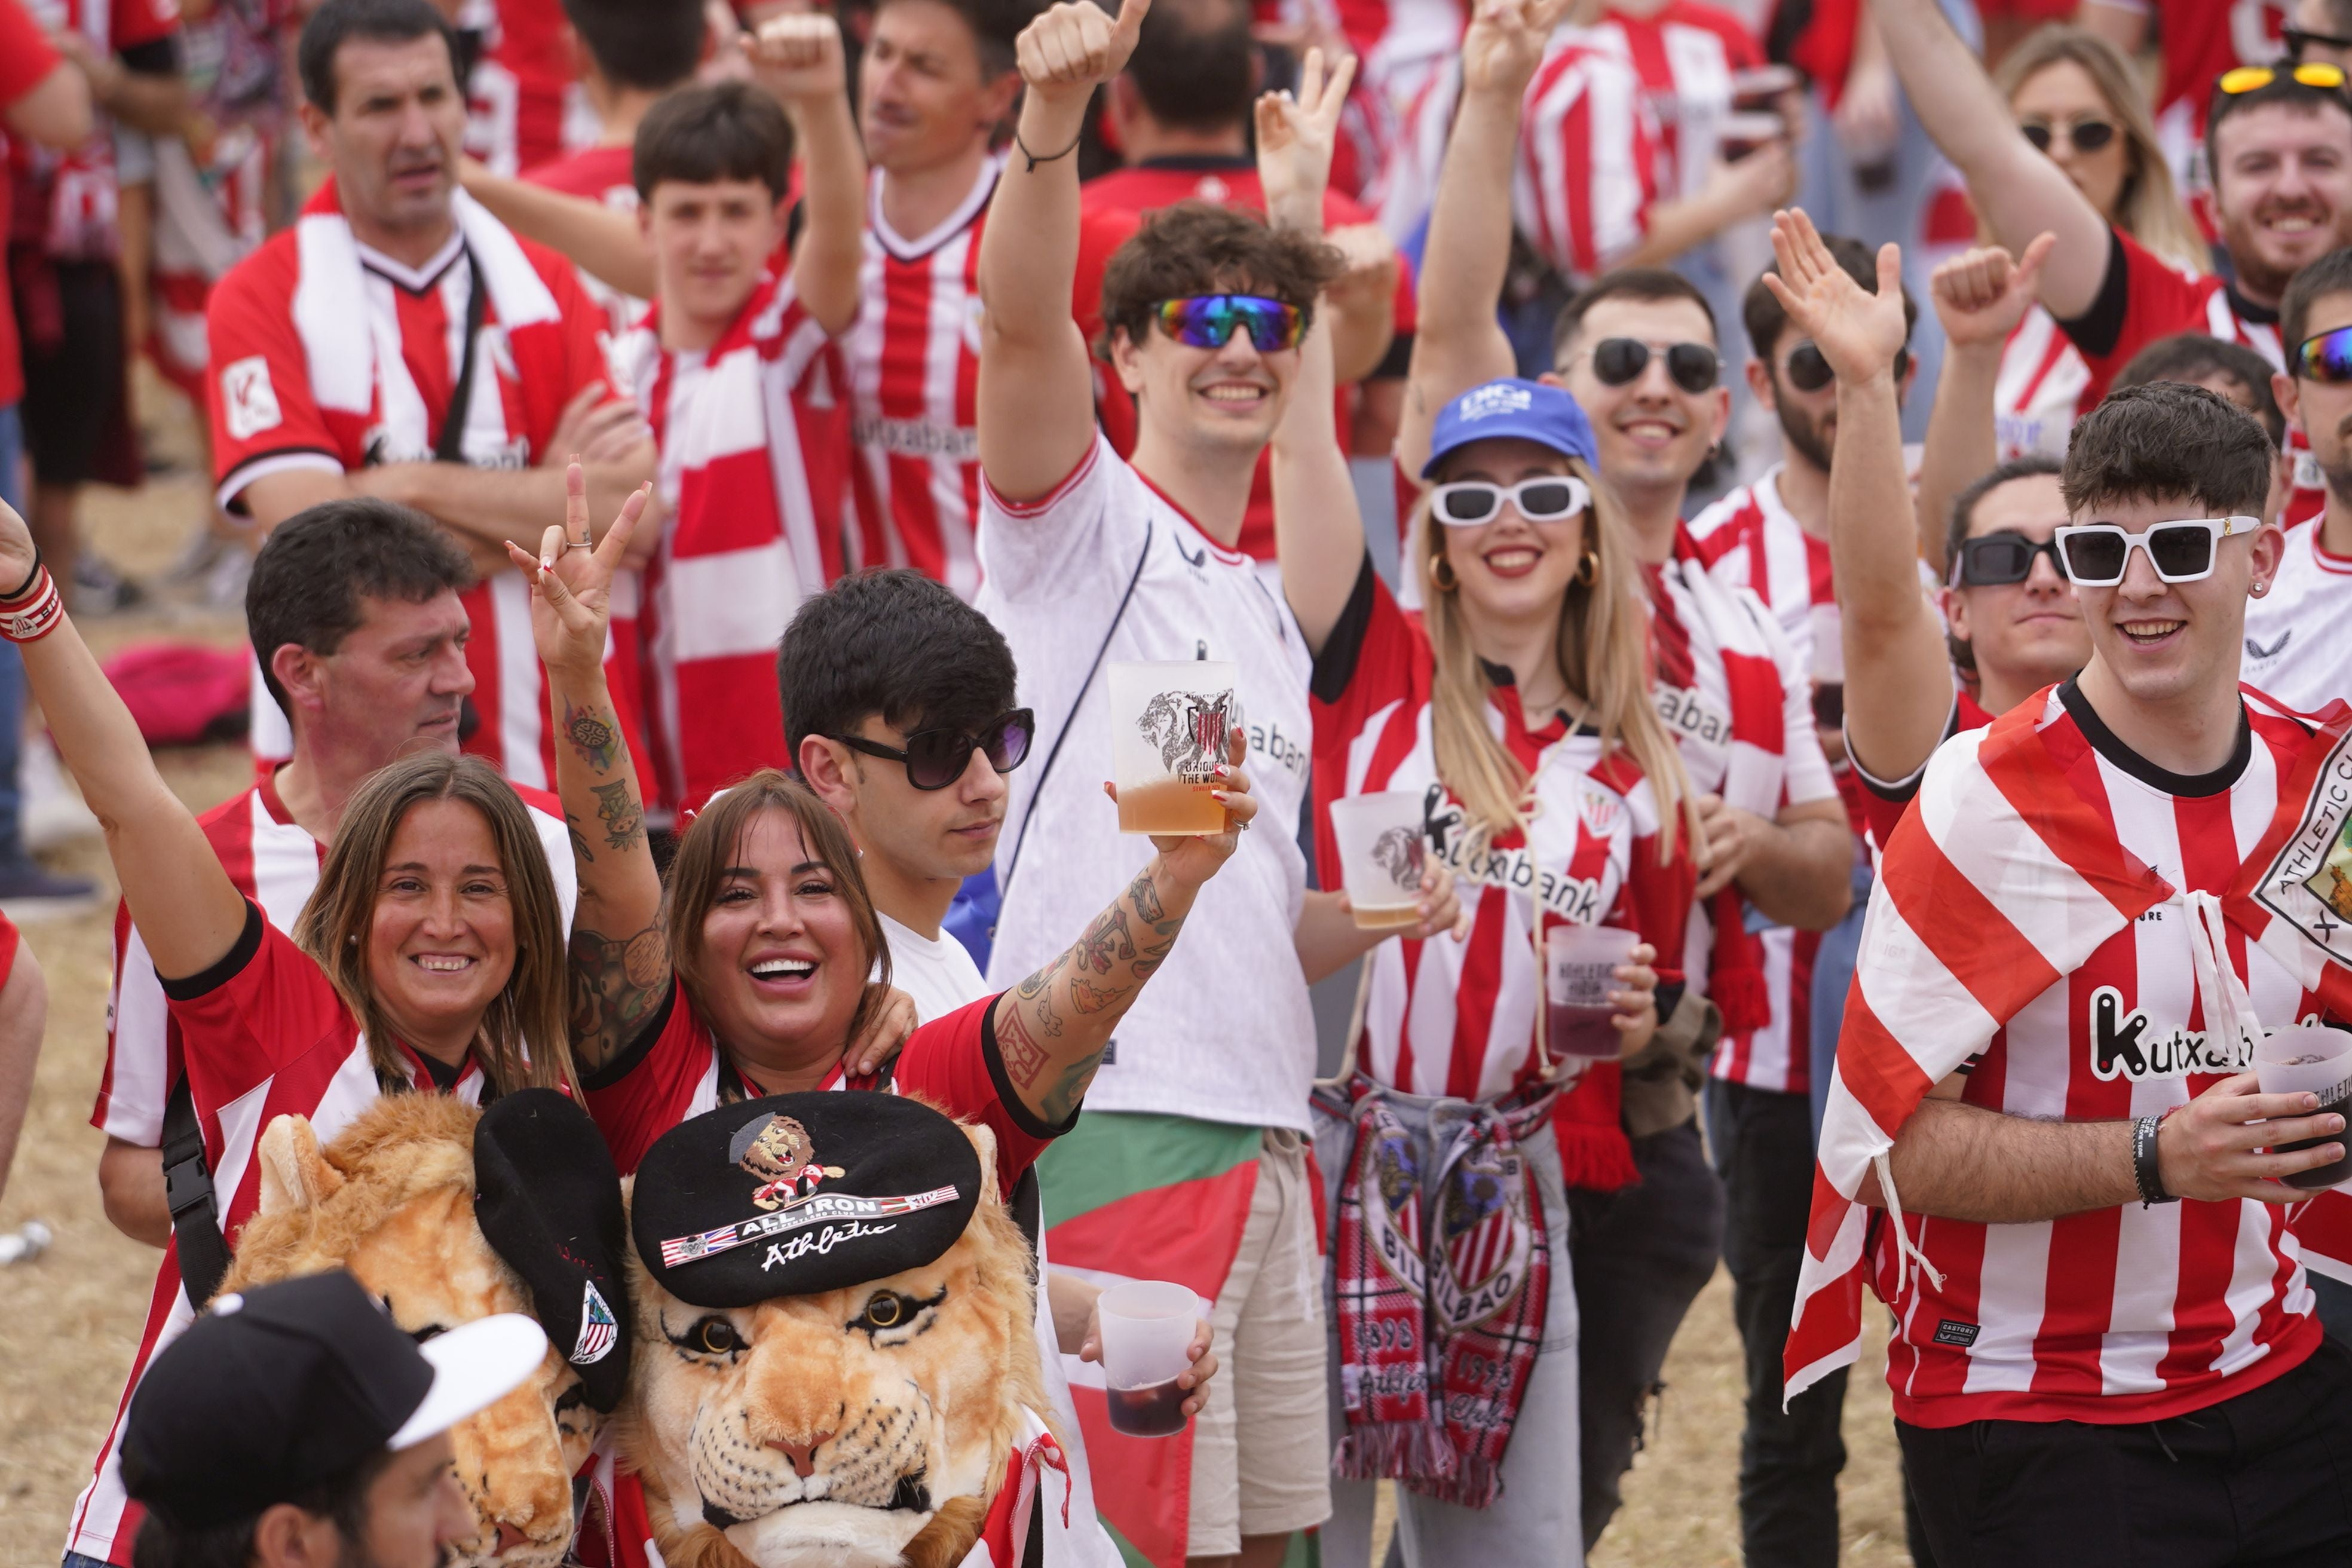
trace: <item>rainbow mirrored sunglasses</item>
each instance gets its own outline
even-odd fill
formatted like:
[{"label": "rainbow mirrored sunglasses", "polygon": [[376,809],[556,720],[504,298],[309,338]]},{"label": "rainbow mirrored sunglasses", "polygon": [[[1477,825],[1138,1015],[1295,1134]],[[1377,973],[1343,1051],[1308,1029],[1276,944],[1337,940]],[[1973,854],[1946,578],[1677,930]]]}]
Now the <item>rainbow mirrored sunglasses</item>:
[{"label": "rainbow mirrored sunglasses", "polygon": [[1152,309],[1161,330],[1177,342],[1194,348],[1217,349],[1223,347],[1237,329],[1244,329],[1258,353],[1268,353],[1297,347],[1303,330],[1303,318],[1297,307],[1269,298],[1241,294],[1220,294],[1179,298],[1158,302]]},{"label": "rainbow mirrored sunglasses", "polygon": [[2289,371],[2302,379],[2326,384],[2352,383],[2352,326],[2313,335],[2295,346],[2289,356]]}]

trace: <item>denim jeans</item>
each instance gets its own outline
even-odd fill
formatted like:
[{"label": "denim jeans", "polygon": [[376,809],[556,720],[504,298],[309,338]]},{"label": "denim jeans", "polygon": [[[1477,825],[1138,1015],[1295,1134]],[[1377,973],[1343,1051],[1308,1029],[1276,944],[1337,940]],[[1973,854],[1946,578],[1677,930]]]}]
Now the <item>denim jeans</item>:
[{"label": "denim jeans", "polygon": [[1810,1091],[1811,1129],[1818,1145],[1844,1007],[1856,965],[1862,929],[1874,880],[1869,859],[1858,856],[1851,879],[1853,900],[1848,914],[1834,927],[1823,934],[1815,956],[1810,989]]}]

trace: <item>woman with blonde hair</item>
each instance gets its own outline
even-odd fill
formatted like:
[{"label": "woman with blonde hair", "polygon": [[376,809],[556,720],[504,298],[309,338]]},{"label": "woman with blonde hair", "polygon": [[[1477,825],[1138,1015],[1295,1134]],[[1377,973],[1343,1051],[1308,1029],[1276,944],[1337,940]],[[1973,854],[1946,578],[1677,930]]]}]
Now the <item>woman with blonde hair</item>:
[{"label": "woman with blonde hair", "polygon": [[[2055,163],[2107,220],[2165,261],[2191,275],[2210,270],[2210,249],[2178,192],[2133,66],[2112,43],[2078,26],[2053,22],[2032,32],[2005,56],[1993,77],[2023,136]],[[2031,450],[2063,456],[2090,377],[2082,355],[2038,302],[2005,340],[1995,388],[1999,455],[2003,460]]]}]

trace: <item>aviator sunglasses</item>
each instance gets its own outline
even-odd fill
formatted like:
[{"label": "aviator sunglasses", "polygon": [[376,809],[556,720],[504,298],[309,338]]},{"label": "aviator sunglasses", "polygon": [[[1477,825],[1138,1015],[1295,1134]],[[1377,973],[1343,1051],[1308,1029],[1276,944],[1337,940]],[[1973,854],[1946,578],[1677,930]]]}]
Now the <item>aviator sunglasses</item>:
[{"label": "aviator sunglasses", "polygon": [[1524,519],[1531,522],[1554,521],[1578,513],[1588,506],[1591,494],[1583,482],[1573,476],[1538,475],[1507,485],[1473,479],[1436,485],[1431,492],[1433,515],[1443,524],[1459,527],[1479,526],[1497,519],[1504,502],[1508,500]]},{"label": "aviator sunglasses", "polygon": [[[1791,351],[1785,372],[1789,383],[1799,391],[1810,394],[1822,390],[1834,380],[1834,372],[1816,344],[1810,340],[1802,340]],[[1896,350],[1892,368],[1895,378],[1899,383],[1906,373],[1909,362],[1907,346]]]},{"label": "aviator sunglasses", "polygon": [[2093,153],[2110,146],[2118,132],[2114,122],[2094,117],[2084,117],[2074,121],[2069,125],[2063,122],[2027,121],[2020,126],[2022,136],[2039,152],[2048,153],[2057,140],[2064,139],[2077,153]]},{"label": "aviator sunglasses", "polygon": [[2017,532],[2004,531],[1965,540],[1952,565],[1949,581],[1953,586],[2010,585],[2024,582],[2030,577],[2036,558],[2047,552],[2061,577],[2066,576],[2064,559],[2055,539],[2037,542]]},{"label": "aviator sunglasses", "polygon": [[1244,330],[1259,353],[1269,353],[1296,347],[1302,332],[1302,317],[1297,308],[1274,299],[1243,294],[1221,294],[1187,297],[1160,301],[1151,309],[1162,330],[1173,340],[1193,348],[1223,349],[1236,330]]},{"label": "aviator sunglasses", "polygon": [[2262,521],[2243,514],[2226,517],[2165,521],[2133,534],[2116,523],[2099,522],[2059,527],[2055,540],[2068,578],[2078,586],[2115,586],[2122,583],[2133,550],[2143,551],[2160,580],[2169,584],[2204,580],[2214,572],[2220,539],[2257,531]]},{"label": "aviator sunglasses", "polygon": [[977,734],[943,727],[908,734],[903,751],[846,732],[827,737],[865,754],[904,764],[910,785],[919,790],[932,791],[947,788],[961,779],[975,749],[983,752],[999,774],[1016,769],[1028,754],[1034,733],[1033,710],[1020,708],[1003,714]]},{"label": "aviator sunglasses", "polygon": [[1713,347],[1688,342],[1654,345],[1636,339],[1620,337],[1601,340],[1593,346],[1591,356],[1593,374],[1603,384],[1614,387],[1630,384],[1643,374],[1654,352],[1663,353],[1669,377],[1685,392],[1695,395],[1713,389],[1721,378],[1721,360]]}]

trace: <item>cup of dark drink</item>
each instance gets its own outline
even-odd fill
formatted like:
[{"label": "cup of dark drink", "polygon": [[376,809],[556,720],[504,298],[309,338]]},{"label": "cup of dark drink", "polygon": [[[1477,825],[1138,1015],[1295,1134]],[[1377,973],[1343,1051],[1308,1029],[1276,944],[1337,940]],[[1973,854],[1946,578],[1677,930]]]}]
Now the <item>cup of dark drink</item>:
[{"label": "cup of dark drink", "polygon": [[1154,1437],[1172,1436],[1183,1430],[1188,1420],[1181,1407],[1190,1392],[1177,1381],[1192,1365],[1190,1351],[1200,1319],[1200,1300],[1189,1288],[1165,1281],[1129,1281],[1105,1290],[1097,1301],[1103,1369],[1110,1423],[1114,1429],[1130,1436]]},{"label": "cup of dark drink", "polygon": [[1723,159],[1735,162],[1763,147],[1784,140],[1787,135],[1787,122],[1776,112],[1742,112],[1725,115],[1717,123],[1718,149]]},{"label": "cup of dark drink", "polygon": [[1621,1039],[1612,1020],[1616,1010],[1608,998],[1618,984],[1613,971],[1629,961],[1641,938],[1635,931],[1602,926],[1561,923],[1545,932],[1546,1018],[1548,1049],[1554,1054],[1612,1058],[1618,1055]]},{"label": "cup of dark drink", "polygon": [[1773,110],[1786,95],[1797,91],[1801,86],[1801,77],[1794,68],[1784,65],[1767,65],[1732,72],[1730,81],[1732,105],[1738,110],[1750,112]]},{"label": "cup of dark drink", "polygon": [[[2352,1034],[2322,1026],[2302,1025],[2278,1030],[2266,1037],[2255,1049],[2255,1064],[2260,1091],[2266,1094],[2307,1092],[2316,1094],[2320,1101],[2315,1115],[2352,1113]],[[2352,1179],[2352,1152],[2344,1159],[2284,1178],[2288,1185],[2306,1189],[2327,1188]],[[2294,1152],[2338,1142],[2352,1151],[2352,1131],[2275,1146],[2272,1152]]]}]

